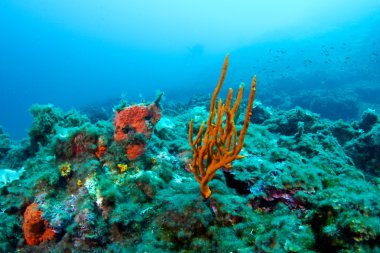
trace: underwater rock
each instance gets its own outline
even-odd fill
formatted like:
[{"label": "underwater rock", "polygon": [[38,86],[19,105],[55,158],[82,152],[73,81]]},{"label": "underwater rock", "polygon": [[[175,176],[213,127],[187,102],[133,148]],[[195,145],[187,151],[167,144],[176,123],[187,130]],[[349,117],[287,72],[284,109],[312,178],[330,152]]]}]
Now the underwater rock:
[{"label": "underwater rock", "polygon": [[12,252],[16,251],[17,246],[19,243],[21,237],[22,239],[22,231],[19,218],[17,216],[13,215],[8,215],[7,213],[3,212],[0,209],[0,226],[1,230],[0,237],[0,252]]},{"label": "underwater rock", "polygon": [[297,134],[299,131],[299,123],[303,121],[303,128],[305,133],[312,131],[312,126],[320,119],[319,115],[313,113],[309,111],[303,109],[299,107],[295,107],[297,108],[287,111],[283,112],[279,112],[277,116],[270,119],[265,122],[265,125],[268,125],[268,129],[272,132],[281,133],[281,134],[289,136]]},{"label": "underwater rock", "polygon": [[158,123],[157,124],[155,128],[156,133],[160,136],[163,136],[168,133],[165,132],[172,132],[174,127],[175,127],[175,124],[170,118],[166,117],[162,117]]},{"label": "underwater rock", "polygon": [[84,115],[80,114],[77,110],[73,110],[73,109],[63,115],[63,120],[59,122],[59,125],[62,127],[67,128],[76,127],[80,127],[89,122],[90,121],[86,114]]},{"label": "underwater rock", "polygon": [[0,160],[4,158],[7,153],[11,148],[11,141],[8,134],[6,134],[3,130],[1,126],[0,127]]},{"label": "underwater rock", "polygon": [[34,153],[38,151],[40,145],[44,146],[48,144],[49,136],[54,135],[54,126],[59,122],[63,121],[63,116],[61,111],[52,105],[50,104],[48,105],[34,105],[29,109],[33,117],[33,121],[31,129],[29,130],[29,134],[31,145],[31,149]]},{"label": "underwater rock", "polygon": [[294,103],[300,106],[313,112],[321,115],[322,117],[334,120],[343,119],[352,119],[357,117],[359,112],[359,108],[355,97],[350,96],[350,94],[342,94],[338,91],[325,93],[320,91],[315,91],[313,92],[306,93],[295,99]]},{"label": "underwater rock", "polygon": [[266,212],[270,212],[275,210],[277,205],[281,202],[283,203],[291,209],[297,209],[305,211],[305,205],[300,198],[296,197],[297,193],[300,189],[295,188],[290,190],[278,189],[274,187],[268,187],[267,189],[263,189],[262,193],[266,194],[262,197],[257,197],[251,200],[250,204],[253,208],[262,210]]},{"label": "underwater rock", "polygon": [[25,140],[22,140],[17,143],[11,145],[11,149],[7,151],[6,155],[4,157],[0,162],[1,166],[6,168],[17,169],[21,167],[23,167],[23,163],[32,155],[30,147],[30,143],[28,139],[23,139]]},{"label": "underwater rock", "polygon": [[201,107],[205,107],[208,108],[210,104],[211,94],[206,95],[204,94],[198,94],[190,97],[187,104],[187,108]]},{"label": "underwater rock", "polygon": [[91,104],[87,105],[82,108],[80,108],[80,112],[84,113],[89,119],[92,123],[95,123],[101,120],[108,120],[113,116],[112,114],[112,110],[113,106],[119,102],[119,98],[112,98],[100,104]]},{"label": "underwater rock", "polygon": [[380,88],[378,82],[372,82],[374,83],[368,82],[360,83],[359,81],[359,83],[355,85],[355,94],[357,94],[360,99],[367,102],[368,103],[380,105],[380,96],[377,94],[380,94]]},{"label": "underwater rock", "polygon": [[370,131],[373,127],[375,124],[379,122],[379,117],[375,112],[375,111],[371,109],[368,109],[364,112],[363,113],[361,119],[358,123],[358,127],[366,132]]},{"label": "underwater rock", "polygon": [[260,124],[270,118],[272,113],[269,108],[262,105],[262,103],[255,101],[255,103],[252,109],[252,115],[250,119],[251,122],[255,124]]},{"label": "underwater rock", "polygon": [[[250,124],[241,154],[246,158],[234,162],[233,169],[227,177],[219,170],[210,184],[214,193],[208,201],[204,202],[193,174],[185,169],[191,161],[191,151],[187,141],[188,119],[195,118],[193,130],[197,131],[203,119],[208,117],[207,108],[188,105],[177,112],[173,109],[170,117],[157,123],[150,111],[148,118],[137,119],[135,114],[128,118],[133,122],[139,122],[133,130],[129,125],[124,130],[119,120],[123,138],[116,142],[112,121],[89,122],[85,116],[72,112],[64,114],[53,124],[50,132],[40,131],[46,140],[32,156],[29,152],[30,145],[28,141],[10,145],[10,149],[1,161],[1,168],[11,169],[25,167],[25,172],[17,179],[0,188],[0,252],[12,252],[20,249],[25,252],[42,251],[48,247],[59,251],[98,252],[236,252],[355,252],[359,250],[366,252],[375,252],[379,249],[380,227],[379,187],[373,176],[376,170],[380,131],[379,122],[375,122],[371,111],[360,121],[352,123],[323,120],[317,115],[300,108],[287,111],[269,110],[260,104],[257,108],[257,124]],[[23,223],[24,214],[35,218],[39,233],[29,227],[30,222]],[[130,161],[126,155],[128,147],[132,153],[139,154],[141,159]],[[55,114],[46,108],[46,115],[39,114],[39,118],[50,118]],[[371,177],[366,177],[359,169],[362,165]],[[130,109],[144,112],[150,105],[142,105],[146,109],[138,108]],[[64,164],[70,164],[70,173],[63,169]],[[238,132],[241,121],[236,122]],[[139,134],[135,129],[143,130]]]},{"label": "underwater rock", "polygon": [[312,210],[306,218],[306,220],[314,232],[317,250],[323,252],[356,251],[355,249],[361,248],[365,252],[375,252],[378,244],[380,229],[380,218],[379,220],[380,211],[378,204],[380,200],[379,195],[373,195],[369,192],[376,192],[375,187],[359,177],[348,173],[344,173],[335,178],[330,176],[326,178],[329,187],[317,191],[315,195],[309,198],[311,210]]},{"label": "underwater rock", "polygon": [[55,151],[55,155],[60,159],[64,160],[76,158],[84,158],[89,155],[94,155],[99,159],[103,159],[107,151],[110,142],[109,139],[112,139],[112,135],[113,131],[111,123],[99,122],[95,125],[87,123],[80,127],[55,127],[56,131],[56,135],[52,138]]},{"label": "underwater rock", "polygon": [[337,138],[338,142],[343,146],[349,141],[350,141],[355,138],[359,135],[359,131],[353,128],[352,124],[347,123],[342,120],[338,120],[338,121],[332,123],[330,129],[335,138]]},{"label": "underwater rock", "polygon": [[[179,251],[182,249],[190,249],[193,240],[197,238],[203,238],[208,236],[207,228],[211,225],[212,217],[209,208],[205,205],[201,199],[192,194],[178,194],[182,197],[180,202],[175,196],[166,199],[167,204],[162,209],[154,220],[154,224],[160,228],[154,236],[165,245],[166,250],[175,251]],[[207,239],[205,247],[210,247],[208,240]]]},{"label": "underwater rock", "polygon": [[22,168],[18,170],[4,169],[0,169],[0,188],[15,180],[18,180],[20,177],[25,171],[24,167],[22,167]]},{"label": "underwater rock", "polygon": [[380,124],[376,124],[368,133],[362,133],[358,138],[354,139],[346,144],[344,148],[346,153],[352,158],[356,166],[361,169],[365,172],[372,175],[380,176]]}]

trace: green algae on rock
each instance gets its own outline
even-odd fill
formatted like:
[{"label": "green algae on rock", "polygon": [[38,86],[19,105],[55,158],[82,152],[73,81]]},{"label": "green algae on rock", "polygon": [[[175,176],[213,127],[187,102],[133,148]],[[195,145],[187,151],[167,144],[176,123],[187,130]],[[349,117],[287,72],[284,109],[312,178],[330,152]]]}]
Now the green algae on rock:
[{"label": "green algae on rock", "polygon": [[[0,163],[2,168],[16,170],[24,166],[24,171],[17,180],[9,181],[0,190],[0,213],[1,221],[0,250],[14,251],[18,249],[33,251],[43,251],[47,248],[81,251],[180,252],[344,252],[361,251],[368,252],[380,250],[378,243],[380,236],[380,194],[376,155],[379,122],[373,122],[373,114],[358,122],[331,121],[322,119],[317,115],[299,108],[287,111],[278,111],[259,105],[258,113],[263,114],[248,127],[244,146],[241,152],[247,158],[235,162],[233,172],[219,171],[211,183],[214,193],[206,204],[199,193],[198,186],[188,168],[191,157],[190,148],[187,143],[188,118],[207,117],[202,101],[177,111],[168,105],[169,114],[153,133],[142,158],[137,161],[128,160],[122,147],[114,142],[112,121],[90,122],[86,116],[74,111],[66,113],[52,106],[38,106],[33,109],[35,118],[29,139],[16,143],[5,141],[6,151]],[[37,203],[56,235],[54,240],[34,246],[26,246],[22,230],[23,214],[29,203]],[[59,168],[64,163],[70,164],[70,173],[62,175]],[[242,121],[242,115],[236,119],[238,128]],[[118,165],[127,165],[125,171],[119,170]],[[200,124],[195,122],[194,128],[198,128]]]}]

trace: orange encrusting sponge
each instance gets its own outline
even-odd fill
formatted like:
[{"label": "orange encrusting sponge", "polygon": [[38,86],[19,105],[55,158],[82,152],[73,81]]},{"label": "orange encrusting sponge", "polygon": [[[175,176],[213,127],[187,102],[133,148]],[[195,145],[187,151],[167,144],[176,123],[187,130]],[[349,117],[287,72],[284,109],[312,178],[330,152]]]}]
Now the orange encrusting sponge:
[{"label": "orange encrusting sponge", "polygon": [[42,218],[43,212],[38,209],[38,203],[31,203],[26,209],[24,216],[24,220],[22,228],[27,245],[37,245],[41,243],[41,242],[53,240],[55,237],[55,233],[46,220]]}]

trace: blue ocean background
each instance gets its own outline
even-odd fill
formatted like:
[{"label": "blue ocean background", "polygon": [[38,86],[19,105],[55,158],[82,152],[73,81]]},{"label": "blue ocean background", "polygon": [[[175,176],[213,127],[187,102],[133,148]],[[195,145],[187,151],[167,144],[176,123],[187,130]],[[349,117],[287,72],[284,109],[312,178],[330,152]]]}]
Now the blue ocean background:
[{"label": "blue ocean background", "polygon": [[[257,99],[270,106],[288,108],[299,105],[328,117],[349,119],[357,117],[367,108],[380,109],[380,0],[286,1],[138,1],[49,1],[45,0],[25,1],[5,1],[0,1],[0,124],[13,139],[25,138],[32,121],[28,108],[33,104],[53,104],[66,110],[73,108],[84,110],[90,106],[99,108],[111,104],[116,105],[121,97],[136,102],[154,99],[157,91],[165,92],[166,102],[175,101],[187,102],[192,95],[212,93],[220,73],[221,65],[226,54],[230,53],[230,66],[224,91],[229,87],[236,87],[242,82],[249,83],[253,75],[258,75]],[[342,96],[341,100],[332,103],[328,96],[336,98]],[[334,109],[333,105],[340,105],[342,109]]]}]

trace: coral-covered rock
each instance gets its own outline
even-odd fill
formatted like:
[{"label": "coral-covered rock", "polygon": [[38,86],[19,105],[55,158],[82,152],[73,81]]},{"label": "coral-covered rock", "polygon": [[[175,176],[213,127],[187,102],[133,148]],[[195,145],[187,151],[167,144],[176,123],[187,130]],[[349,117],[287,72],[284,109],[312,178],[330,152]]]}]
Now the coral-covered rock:
[{"label": "coral-covered rock", "polygon": [[99,136],[97,143],[97,149],[95,153],[95,155],[99,158],[105,154],[107,149],[107,141],[105,136],[104,135],[100,135],[102,136]]},{"label": "coral-covered rock", "polygon": [[33,152],[37,152],[39,149],[39,145],[45,146],[49,141],[49,137],[55,132],[54,129],[55,125],[56,125],[63,120],[62,111],[50,104],[48,105],[33,105],[30,109],[33,119],[32,127],[29,131],[30,140],[31,144],[31,148]]},{"label": "coral-covered rock", "polygon": [[125,141],[128,143],[127,152],[126,150],[128,159],[132,160],[136,159],[141,156],[144,152],[145,146],[147,142],[147,139],[150,139],[152,132],[154,127],[161,117],[161,110],[155,102],[149,105],[145,105],[141,104],[129,106],[121,110],[116,112],[114,119],[114,139],[118,142]]},{"label": "coral-covered rock", "polygon": [[358,101],[354,94],[348,93],[349,92],[342,93],[342,91],[322,90],[317,90],[313,91],[302,92],[296,95],[293,99],[294,105],[300,106],[313,112],[321,115],[321,117],[330,119],[334,120],[343,119],[348,120],[357,117],[359,112]]},{"label": "coral-covered rock", "polygon": [[252,109],[252,115],[249,121],[255,124],[260,124],[271,117],[272,112],[271,111],[268,107],[263,106],[260,102],[255,101],[254,107]]},{"label": "coral-covered rock", "polygon": [[[228,173],[220,169],[211,183],[215,194],[206,202],[199,192],[199,186],[188,166],[193,153],[188,144],[188,121],[193,118],[195,135],[208,113],[209,96],[203,104],[200,96],[187,103],[171,105],[169,117],[165,106],[165,117],[160,118],[161,113],[156,104],[128,106],[121,104],[114,120],[90,122],[78,113],[55,113],[55,109],[39,107],[31,137],[19,144],[0,131],[4,157],[0,161],[0,252],[43,252],[47,251],[68,252],[299,252],[380,252],[380,181],[379,177],[380,151],[380,116],[373,111],[365,112],[361,120],[350,122],[324,120],[317,115],[300,108],[284,111],[269,109],[258,104],[253,110],[254,118],[247,131],[241,155],[246,157],[234,162],[234,168]],[[39,148],[32,152],[30,138]],[[242,114],[235,125],[241,129]],[[115,138],[116,133],[122,137],[119,142]],[[114,125],[118,127],[119,132],[115,132]]]},{"label": "coral-covered rock", "polygon": [[43,213],[39,208],[37,203],[31,203],[27,208],[24,214],[24,222],[22,226],[23,231],[26,242],[29,245],[37,245],[43,242],[53,240],[55,236],[55,233],[46,220],[41,217]]},{"label": "coral-covered rock", "polygon": [[362,115],[361,121],[358,123],[358,127],[366,132],[368,132],[372,129],[375,124],[379,122],[379,117],[375,112],[375,111],[371,109],[367,109]]},{"label": "coral-covered rock", "polygon": [[268,211],[272,211],[276,208],[278,203],[283,203],[291,209],[299,209],[305,211],[304,203],[302,203],[302,200],[295,196],[300,189],[289,189],[291,190],[278,189],[274,187],[269,187],[262,192],[266,193],[261,196],[250,200],[250,204],[253,208],[268,212]]},{"label": "coral-covered rock", "polygon": [[359,135],[359,131],[355,130],[352,126],[352,125],[348,123],[341,120],[335,122],[334,121],[330,127],[331,132],[336,139],[337,139],[339,143],[343,146],[349,141],[355,138]]},{"label": "coral-covered rock", "polygon": [[368,133],[364,133],[357,138],[347,143],[345,147],[345,151],[353,160],[356,166],[361,169],[365,172],[371,174],[369,175],[373,175],[380,176],[380,170],[379,166],[380,162],[380,124],[376,124]]},{"label": "coral-covered rock", "polygon": [[4,158],[7,153],[11,148],[11,146],[10,148],[11,142],[9,136],[3,130],[1,126],[0,127],[0,160]]},{"label": "coral-covered rock", "polygon": [[277,117],[270,118],[266,121],[266,125],[268,125],[268,130],[272,132],[277,132],[288,136],[297,134],[299,131],[299,127],[300,127],[299,123],[302,122],[303,126],[303,131],[306,133],[311,132],[314,124],[319,121],[320,117],[316,114],[305,110],[299,107],[295,107],[297,108],[287,111],[283,112],[279,112]]}]

